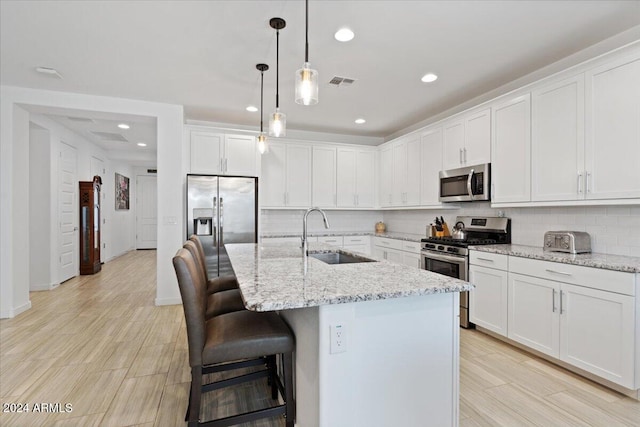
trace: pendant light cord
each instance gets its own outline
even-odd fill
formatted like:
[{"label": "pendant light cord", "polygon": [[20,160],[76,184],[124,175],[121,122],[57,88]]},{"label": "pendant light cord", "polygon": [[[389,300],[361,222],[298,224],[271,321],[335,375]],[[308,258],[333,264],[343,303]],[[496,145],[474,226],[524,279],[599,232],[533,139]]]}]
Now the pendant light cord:
[{"label": "pendant light cord", "polygon": [[277,62],[276,73],[276,111],[279,107],[279,30],[276,30],[277,45],[276,64]]},{"label": "pendant light cord", "polygon": [[264,71],[261,71],[261,94],[260,113],[261,117],[260,124],[260,132],[262,135],[263,131],[263,87],[264,75]]},{"label": "pendant light cord", "polygon": [[305,19],[305,63],[308,63],[309,50],[308,39],[308,0],[306,0],[305,5],[306,16]]}]

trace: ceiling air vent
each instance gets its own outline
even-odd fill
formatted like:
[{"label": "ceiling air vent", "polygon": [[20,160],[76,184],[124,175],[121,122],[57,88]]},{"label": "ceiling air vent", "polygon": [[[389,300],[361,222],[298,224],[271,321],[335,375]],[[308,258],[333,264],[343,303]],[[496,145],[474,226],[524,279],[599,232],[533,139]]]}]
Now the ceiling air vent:
[{"label": "ceiling air vent", "polygon": [[76,117],[68,116],[67,119],[74,122],[75,122],[94,123],[96,122],[93,119],[81,117]]},{"label": "ceiling air vent", "polygon": [[91,133],[95,135],[104,141],[109,141],[128,142],[128,140],[124,138],[121,134],[109,132],[91,131]]},{"label": "ceiling air vent", "polygon": [[333,85],[338,87],[343,86],[348,86],[352,84],[357,80],[355,79],[345,77],[335,76],[329,81],[329,85]]}]

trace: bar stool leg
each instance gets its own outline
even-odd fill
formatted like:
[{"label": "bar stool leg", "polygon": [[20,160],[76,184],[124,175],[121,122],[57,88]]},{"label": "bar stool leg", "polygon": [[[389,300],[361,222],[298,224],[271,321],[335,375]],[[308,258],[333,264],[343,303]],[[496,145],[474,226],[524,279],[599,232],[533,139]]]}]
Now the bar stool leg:
[{"label": "bar stool leg", "polygon": [[202,366],[192,367],[192,377],[190,395],[188,410],[187,412],[188,416],[188,427],[196,427],[199,423],[201,399],[202,395]]},{"label": "bar stool leg", "polygon": [[283,356],[283,373],[285,384],[286,416],[286,427],[294,427],[295,415],[295,403],[293,393],[293,370],[292,353],[285,353]]}]

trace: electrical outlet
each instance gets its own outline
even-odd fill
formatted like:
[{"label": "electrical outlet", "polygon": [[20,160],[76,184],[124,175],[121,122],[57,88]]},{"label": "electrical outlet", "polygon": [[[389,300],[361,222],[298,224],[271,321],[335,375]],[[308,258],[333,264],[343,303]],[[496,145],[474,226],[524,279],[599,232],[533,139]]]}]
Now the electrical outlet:
[{"label": "electrical outlet", "polygon": [[330,326],[330,354],[346,352],[347,348],[347,333],[346,326],[342,324],[335,324]]}]

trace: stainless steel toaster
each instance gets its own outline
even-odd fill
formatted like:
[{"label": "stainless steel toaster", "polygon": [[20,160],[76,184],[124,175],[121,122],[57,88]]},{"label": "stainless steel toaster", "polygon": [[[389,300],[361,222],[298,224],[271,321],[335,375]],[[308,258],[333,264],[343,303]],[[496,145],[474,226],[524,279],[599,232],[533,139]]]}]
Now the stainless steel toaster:
[{"label": "stainless steel toaster", "polygon": [[578,253],[587,253],[591,252],[591,241],[590,236],[587,232],[573,231],[547,231],[544,236],[544,243],[543,247],[544,251],[551,251],[577,254]]}]

